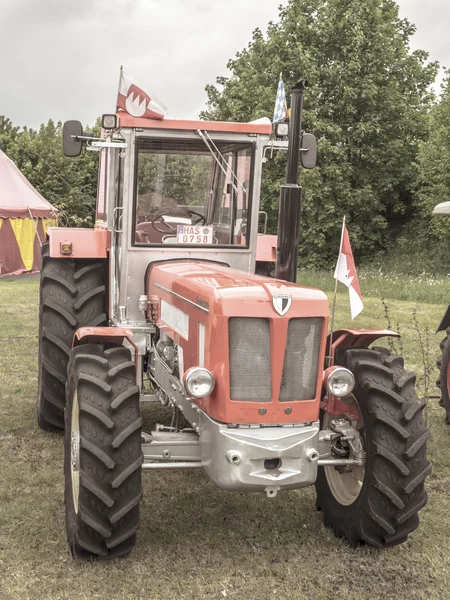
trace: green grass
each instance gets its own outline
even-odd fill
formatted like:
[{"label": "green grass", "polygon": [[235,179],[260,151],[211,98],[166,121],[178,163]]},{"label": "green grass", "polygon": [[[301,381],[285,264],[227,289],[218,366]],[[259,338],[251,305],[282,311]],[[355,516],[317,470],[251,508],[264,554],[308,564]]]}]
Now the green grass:
[{"label": "green grass", "polygon": [[[0,599],[163,599],[326,599],[444,599],[450,596],[450,428],[444,425],[443,412],[433,398],[428,401],[428,423],[433,433],[428,452],[435,468],[428,481],[429,503],[421,512],[421,527],[401,546],[384,552],[366,548],[352,550],[323,526],[321,514],[314,510],[314,489],[280,493],[273,501],[259,495],[223,492],[216,487],[199,471],[145,473],[141,523],[136,551],[127,559],[89,563],[75,561],[70,557],[65,538],[62,459],[63,455],[62,437],[41,432],[36,426],[38,280],[19,280],[0,281]],[[446,280],[434,286],[402,280],[394,283],[380,276],[367,279],[359,274],[365,297],[365,309],[352,325],[363,327],[385,327],[385,308],[379,298],[383,294],[392,323],[400,326],[406,366],[419,374],[419,391],[424,392],[424,369],[418,334],[429,343],[425,362],[435,378],[434,360],[440,337],[425,331],[433,332],[446,307]],[[337,327],[350,324],[347,293],[338,294]],[[323,275],[302,273],[301,281],[320,286],[326,281]],[[329,275],[325,289],[333,290],[333,282]],[[412,321],[415,310],[418,327]],[[147,422],[156,417],[148,413]],[[405,286],[411,285],[404,298]]]},{"label": "green grass", "polygon": [[[450,278],[444,276],[425,273],[417,275],[409,275],[372,268],[360,268],[358,274],[361,290],[363,297],[387,298],[391,300],[437,304],[448,304],[450,300]],[[298,282],[304,285],[320,288],[325,291],[334,291],[335,283],[332,271],[300,271],[298,273]],[[339,283],[339,289],[343,289],[343,285]]]}]

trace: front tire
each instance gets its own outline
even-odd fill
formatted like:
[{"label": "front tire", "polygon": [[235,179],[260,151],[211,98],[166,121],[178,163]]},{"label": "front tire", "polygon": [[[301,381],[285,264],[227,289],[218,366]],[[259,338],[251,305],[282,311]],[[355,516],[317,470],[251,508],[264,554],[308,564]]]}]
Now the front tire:
[{"label": "front tire", "polygon": [[65,483],[66,525],[68,541],[73,556],[79,558],[110,558],[126,555],[134,548],[139,524],[139,507],[142,495],[141,470],[143,457],[141,447],[141,421],[139,403],[139,389],[136,383],[135,364],[128,349],[122,346],[109,347],[98,344],[85,344],[72,349],[69,365],[69,376],[65,414],[65,459],[64,463]]},{"label": "front tire", "polygon": [[65,386],[67,381],[67,367],[74,334],[80,326],[101,326],[107,323],[106,308],[107,304],[106,285],[106,261],[56,258],[49,257],[49,244],[42,245],[42,258],[40,290],[39,339],[37,416],[38,425],[45,431],[61,431],[64,427]]},{"label": "front tire", "polygon": [[[425,400],[419,400],[415,392],[415,374],[406,372],[403,367],[403,359],[382,348],[374,349],[358,349],[338,350],[335,363],[346,367],[354,373],[356,382],[353,394],[360,414],[359,427],[362,431],[367,458],[363,474],[360,467],[356,467],[351,486],[348,480],[340,479],[336,467],[320,467],[316,483],[317,507],[323,511],[325,524],[331,527],[338,536],[346,538],[352,547],[363,542],[375,547],[390,547],[404,542],[409,534],[416,529],[419,523],[418,511],[427,503],[427,495],[424,489],[424,481],[431,471],[431,466],[426,457],[426,443],[430,435],[423,418]],[[325,416],[322,410],[321,419],[323,423]]]}]

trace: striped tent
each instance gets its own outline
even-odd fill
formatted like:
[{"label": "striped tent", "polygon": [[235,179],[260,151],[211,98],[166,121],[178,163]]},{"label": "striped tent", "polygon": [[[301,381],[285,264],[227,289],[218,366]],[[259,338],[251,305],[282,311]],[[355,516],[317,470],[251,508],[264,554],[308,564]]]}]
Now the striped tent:
[{"label": "striped tent", "polygon": [[40,195],[10,159],[0,150],[0,276],[7,274],[19,274],[25,272],[38,271],[40,267],[41,246],[45,239],[45,234],[48,227],[56,224],[56,209]]}]

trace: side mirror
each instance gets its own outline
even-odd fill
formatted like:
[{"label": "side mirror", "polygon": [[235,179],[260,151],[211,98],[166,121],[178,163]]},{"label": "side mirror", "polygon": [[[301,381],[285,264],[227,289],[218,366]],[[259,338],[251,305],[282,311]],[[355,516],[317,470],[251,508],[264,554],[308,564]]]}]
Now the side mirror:
[{"label": "side mirror", "polygon": [[81,122],[73,120],[69,121],[66,121],[63,126],[62,136],[63,152],[66,157],[75,157],[81,155],[82,145],[82,140],[78,138],[83,135],[83,130]]},{"label": "side mirror", "polygon": [[301,138],[300,158],[301,164],[305,169],[311,169],[316,166],[317,158],[317,142],[316,137],[312,134],[308,133],[304,133]]}]

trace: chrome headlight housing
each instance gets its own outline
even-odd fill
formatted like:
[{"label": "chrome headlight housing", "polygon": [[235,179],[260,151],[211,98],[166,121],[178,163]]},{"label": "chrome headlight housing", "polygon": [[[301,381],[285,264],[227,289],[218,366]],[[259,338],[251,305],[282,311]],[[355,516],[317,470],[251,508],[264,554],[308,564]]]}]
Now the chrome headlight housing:
[{"label": "chrome headlight housing", "polygon": [[335,367],[328,376],[326,384],[328,393],[334,396],[340,397],[344,397],[348,395],[353,391],[355,383],[355,377],[351,371],[343,367]]},{"label": "chrome headlight housing", "polygon": [[192,367],[186,371],[183,378],[186,391],[189,396],[197,399],[204,398],[210,395],[214,389],[215,383],[214,377],[208,369],[201,367]]}]

